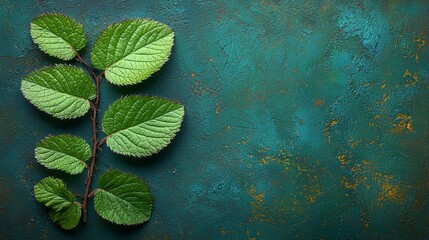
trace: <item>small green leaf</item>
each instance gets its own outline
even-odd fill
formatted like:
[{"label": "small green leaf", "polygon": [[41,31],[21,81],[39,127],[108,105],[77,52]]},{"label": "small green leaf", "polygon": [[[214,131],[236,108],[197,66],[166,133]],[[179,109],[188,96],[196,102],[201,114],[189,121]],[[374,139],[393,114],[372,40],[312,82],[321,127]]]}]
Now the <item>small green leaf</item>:
[{"label": "small green leaf", "polygon": [[62,229],[66,230],[70,230],[76,227],[80,221],[82,210],[80,206],[77,202],[75,202],[66,208],[62,210],[58,211],[50,210],[49,215],[52,221],[59,225]]},{"label": "small green leaf", "polygon": [[90,78],[82,69],[67,65],[60,64],[54,66],[46,67],[31,73],[22,80],[21,86],[21,90],[25,97],[34,105],[41,110],[55,117],[63,119],[70,119],[79,117],[85,114],[90,109],[90,104],[89,100],[95,99],[95,87]]},{"label": "small green leaf", "polygon": [[143,180],[136,176],[131,174],[121,172],[117,170],[110,170],[103,174],[98,180],[99,189],[96,190],[94,200],[95,211],[103,218],[116,224],[129,225],[139,224],[147,221],[150,217],[152,209],[153,199],[148,186]]},{"label": "small green leaf", "polygon": [[49,136],[38,142],[36,146],[35,153],[36,158],[38,162],[49,169],[59,170],[64,171],[70,174],[77,174],[82,172],[85,167],[87,167],[86,162],[91,156],[91,150],[89,145],[81,138],[76,136],[68,135],[60,135],[56,136]]},{"label": "small green leaf", "polygon": [[158,97],[144,96],[137,96],[129,96],[115,101],[107,110],[102,121],[102,129],[108,135],[107,140],[107,144],[110,149],[117,153],[136,157],[149,156],[159,151],[169,144],[174,136],[179,130],[184,114],[184,106],[179,103]]},{"label": "small green leaf", "polygon": [[153,20],[143,19],[130,19],[112,25],[102,32],[95,43],[91,53],[91,60],[94,66],[99,69],[105,70],[106,79],[110,82],[117,85],[128,85],[138,83],[146,79],[155,72],[168,60],[173,44],[174,33],[168,26]]},{"label": "small green leaf", "polygon": [[54,14],[43,14],[34,19],[31,23],[30,30],[31,35],[35,43],[39,45],[40,49],[49,55],[55,57],[65,60],[71,60],[76,56],[76,52],[85,47],[86,40],[82,25],[78,23],[74,20],[66,16],[59,14]]},{"label": "small green leaf", "polygon": [[38,201],[45,204],[47,207],[51,208],[55,211],[59,211],[68,207],[76,201],[75,196],[69,191],[67,189],[63,181],[59,179],[51,177],[48,177],[43,179],[35,185],[34,190],[35,196]]}]

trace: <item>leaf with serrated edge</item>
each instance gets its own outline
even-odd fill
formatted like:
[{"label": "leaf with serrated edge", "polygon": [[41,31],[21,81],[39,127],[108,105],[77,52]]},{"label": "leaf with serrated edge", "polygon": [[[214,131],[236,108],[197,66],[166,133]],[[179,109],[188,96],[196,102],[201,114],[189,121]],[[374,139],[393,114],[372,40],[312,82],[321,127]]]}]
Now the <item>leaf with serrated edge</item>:
[{"label": "leaf with serrated edge", "polygon": [[93,65],[97,68],[105,71],[106,80],[116,85],[128,85],[138,83],[146,79],[155,72],[167,61],[172,49],[174,38],[174,34],[171,28],[166,25],[156,21],[147,19],[129,19],[112,25],[102,32],[98,38],[92,49],[91,58]]},{"label": "leaf with serrated edge", "polygon": [[66,60],[71,60],[76,56],[76,52],[85,47],[86,41],[85,35],[83,30],[83,26],[71,18],[60,14],[50,13],[48,14],[43,14],[35,18],[31,23],[30,28],[30,32],[34,42],[39,45],[41,50],[51,56]]},{"label": "leaf with serrated edge", "polygon": [[98,182],[99,188],[95,191],[94,204],[96,212],[103,218],[114,223],[124,225],[131,225],[140,224],[148,220],[150,217],[152,209],[153,199],[148,186],[143,180],[136,176],[128,173],[121,172],[117,170],[109,170],[100,177]]},{"label": "leaf with serrated edge", "polygon": [[44,204],[48,207],[56,211],[59,211],[68,207],[76,201],[75,196],[69,191],[67,189],[64,183],[61,179],[50,177],[48,177],[43,179],[35,185],[34,190],[35,196],[38,201]]},{"label": "leaf with serrated edge", "polygon": [[107,135],[107,145],[113,151],[120,154],[138,157],[149,156],[158,152],[170,143],[175,134],[179,131],[184,114],[184,106],[179,103],[159,97],[133,95],[115,101],[106,111],[102,121],[102,129]]},{"label": "leaf with serrated edge", "polygon": [[26,99],[27,99],[34,105],[41,110],[55,117],[62,119],[71,119],[79,117],[85,114],[90,109],[90,103],[89,101],[95,98],[95,86],[88,75],[82,69],[68,65],[58,64],[58,65],[46,67],[31,73],[22,80],[21,86],[21,90]]},{"label": "leaf with serrated edge", "polygon": [[80,221],[82,210],[80,206],[77,202],[75,202],[66,208],[59,211],[50,210],[49,215],[52,221],[59,225],[62,229],[66,230],[70,230],[76,227]]},{"label": "leaf with serrated edge", "polygon": [[49,136],[38,142],[36,146],[35,153],[36,160],[41,164],[49,169],[60,170],[66,172],[70,174],[76,174],[81,173],[83,169],[87,167],[86,161],[91,157],[91,150],[89,145],[81,138],[76,136],[68,135],[64,134],[64,135],[53,136]]}]

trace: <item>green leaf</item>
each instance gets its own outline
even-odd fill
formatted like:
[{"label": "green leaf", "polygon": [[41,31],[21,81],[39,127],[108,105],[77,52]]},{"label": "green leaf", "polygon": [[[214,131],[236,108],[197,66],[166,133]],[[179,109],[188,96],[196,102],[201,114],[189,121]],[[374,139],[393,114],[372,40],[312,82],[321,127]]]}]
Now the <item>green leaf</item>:
[{"label": "green leaf", "polygon": [[38,162],[49,169],[59,170],[64,171],[70,174],[77,174],[82,172],[85,167],[87,167],[86,161],[91,157],[91,150],[89,145],[81,138],[76,136],[68,135],[60,135],[56,136],[49,136],[38,142],[36,146],[35,153],[36,158]]},{"label": "green leaf", "polygon": [[35,196],[38,201],[45,204],[47,207],[51,208],[55,211],[59,211],[68,207],[76,201],[75,196],[69,191],[67,189],[63,181],[59,179],[51,177],[48,177],[43,179],[35,185],[34,190]]},{"label": "green leaf", "polygon": [[129,96],[115,101],[107,110],[102,121],[102,129],[107,135],[107,144],[110,149],[117,153],[136,157],[149,156],[159,151],[169,144],[174,136],[179,130],[184,114],[184,106],[179,103],[158,97],[144,96]]},{"label": "green leaf", "polygon": [[41,110],[55,117],[63,119],[70,119],[79,117],[85,114],[90,108],[90,100],[94,99],[96,94],[94,85],[90,78],[82,69],[67,65],[60,64],[54,66],[46,67],[31,73],[22,80],[21,86],[21,90],[26,98],[34,105]]},{"label": "green leaf", "polygon": [[30,30],[31,35],[35,43],[38,44],[41,50],[51,56],[66,60],[71,60],[76,56],[76,52],[85,47],[86,40],[82,25],[78,23],[74,20],[66,16],[59,14],[43,14],[34,19],[31,23]]},{"label": "green leaf", "polygon": [[103,218],[116,224],[129,225],[139,224],[147,221],[150,217],[152,209],[153,199],[148,186],[142,179],[134,175],[118,171],[119,170],[110,170],[103,174],[98,180],[99,189],[96,190],[94,200],[95,211]]},{"label": "green leaf", "polygon": [[93,47],[91,54],[91,60],[94,66],[99,69],[105,70],[106,79],[110,82],[117,85],[128,85],[138,83],[146,79],[155,72],[167,61],[172,49],[174,36],[173,30],[166,25],[153,20],[143,19],[130,19],[111,25],[101,33]]},{"label": "green leaf", "polygon": [[75,202],[66,208],[62,210],[58,211],[50,210],[49,215],[52,221],[59,225],[62,229],[66,230],[70,230],[76,227],[80,221],[82,210],[80,206],[77,202]]}]

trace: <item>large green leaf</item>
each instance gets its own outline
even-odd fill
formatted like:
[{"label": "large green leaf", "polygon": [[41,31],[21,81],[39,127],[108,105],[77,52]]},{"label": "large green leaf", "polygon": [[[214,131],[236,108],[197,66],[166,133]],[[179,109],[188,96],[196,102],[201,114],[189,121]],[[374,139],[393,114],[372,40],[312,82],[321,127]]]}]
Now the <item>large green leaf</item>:
[{"label": "large green leaf", "polygon": [[77,174],[82,172],[85,167],[87,167],[86,162],[91,156],[91,150],[89,145],[81,138],[76,136],[68,135],[59,135],[57,136],[49,136],[38,142],[35,150],[35,154],[37,161],[49,169],[60,170],[64,171],[71,174]]},{"label": "large green leaf", "polygon": [[103,218],[116,224],[129,225],[139,224],[147,221],[150,217],[152,209],[153,199],[148,186],[143,180],[138,177],[131,174],[121,172],[117,170],[109,170],[100,177],[98,182],[99,188],[95,191],[94,204],[96,212]]},{"label": "large green leaf", "polygon": [[61,228],[65,230],[69,230],[75,228],[78,224],[80,220],[82,211],[80,205],[76,202],[62,210],[58,211],[50,210],[49,215],[52,221],[58,224]]},{"label": "large green leaf", "polygon": [[95,96],[95,87],[90,78],[82,69],[67,65],[58,65],[47,67],[41,69],[33,72],[24,78],[21,84],[21,90],[26,98],[34,105],[41,110],[58,118],[65,119],[69,119],[76,118],[85,114],[90,109],[90,102]]},{"label": "large green leaf", "polygon": [[153,20],[143,19],[130,19],[111,25],[101,33],[93,47],[91,54],[91,60],[94,66],[99,69],[105,70],[106,78],[109,82],[118,85],[126,85],[138,83],[148,78],[151,74],[155,72],[168,60],[173,44],[174,33],[168,26]]},{"label": "large green leaf", "polygon": [[68,207],[76,201],[75,196],[69,191],[67,189],[63,181],[59,179],[51,177],[48,177],[43,179],[35,185],[34,190],[35,196],[38,201],[45,204],[47,207],[51,208],[55,211],[59,211]]},{"label": "large green leaf", "polygon": [[102,129],[108,135],[107,140],[107,144],[112,151],[120,154],[138,157],[149,156],[159,151],[170,143],[172,139],[179,130],[184,114],[184,106],[179,103],[157,97],[135,95],[126,97],[115,101],[107,110],[102,121]]},{"label": "large green leaf", "polygon": [[73,59],[76,55],[76,52],[85,47],[86,40],[82,25],[78,23],[74,20],[66,16],[59,14],[43,14],[34,19],[31,23],[30,30],[31,35],[35,43],[39,45],[40,49],[49,55],[65,60]]}]

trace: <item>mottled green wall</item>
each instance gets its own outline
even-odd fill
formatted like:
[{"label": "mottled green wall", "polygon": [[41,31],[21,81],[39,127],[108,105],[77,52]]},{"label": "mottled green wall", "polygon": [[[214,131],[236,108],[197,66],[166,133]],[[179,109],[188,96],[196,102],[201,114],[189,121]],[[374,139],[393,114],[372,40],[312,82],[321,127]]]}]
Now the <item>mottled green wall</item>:
[{"label": "mottled green wall", "polygon": [[[429,155],[428,138],[429,54],[427,46],[429,23],[429,1],[326,0],[314,1],[285,0],[197,1],[88,1],[80,3],[69,1],[24,1],[2,0],[0,4],[0,162],[0,239],[280,239],[293,238],[318,239],[359,238],[364,239],[399,238],[427,239],[429,235]],[[48,11],[62,12],[83,23],[91,44],[102,29],[111,23],[133,17],[150,17],[169,24],[176,32],[175,46],[171,59],[163,69],[146,82],[130,88],[119,88],[106,83],[102,84],[102,110],[121,95],[138,93],[162,95],[185,103],[187,113],[183,127],[173,144],[156,156],[145,159],[133,159],[117,156],[103,146],[97,167],[98,174],[113,166],[134,173],[146,179],[155,196],[155,207],[150,222],[140,227],[124,228],[105,222],[90,207],[89,223],[71,232],[60,231],[48,218],[47,210],[33,198],[32,189],[35,182],[50,174],[65,179],[73,192],[82,193],[84,176],[71,177],[46,170],[35,161],[33,151],[36,142],[48,134],[75,133],[90,139],[90,117],[65,122],[53,119],[27,103],[19,91],[21,78],[32,70],[59,62],[39,51],[29,36],[29,23],[36,15]],[[85,58],[89,56],[89,48],[84,51]]]}]

